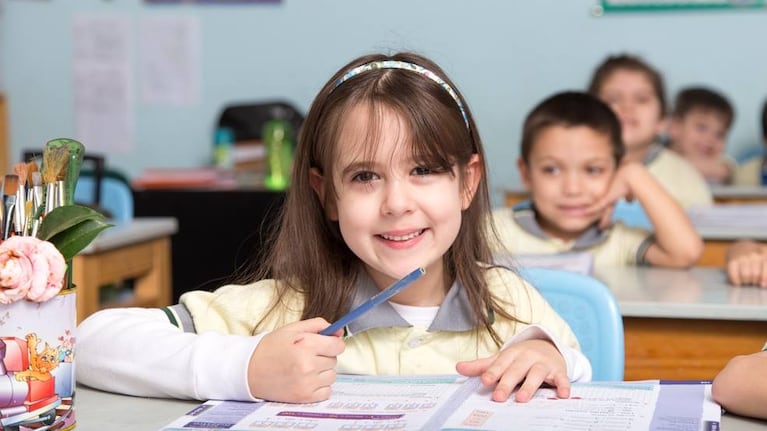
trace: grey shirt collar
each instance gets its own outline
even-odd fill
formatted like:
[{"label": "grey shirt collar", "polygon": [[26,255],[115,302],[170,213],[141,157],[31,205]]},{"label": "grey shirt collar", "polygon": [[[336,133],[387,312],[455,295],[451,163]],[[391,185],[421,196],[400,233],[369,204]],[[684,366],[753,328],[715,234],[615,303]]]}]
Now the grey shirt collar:
[{"label": "grey shirt collar", "polygon": [[[537,221],[535,208],[530,200],[526,200],[514,206],[512,216],[516,222],[522,229],[536,237],[546,240],[551,238],[541,227]],[[574,251],[588,249],[601,243],[607,239],[609,234],[609,229],[601,230],[598,228],[597,223],[594,223],[575,240],[572,249]]]},{"label": "grey shirt collar", "polygon": [[[467,293],[459,281],[455,281],[448,291],[428,331],[447,331],[458,332],[474,329],[477,325],[473,315]],[[395,309],[387,302],[379,305],[352,322],[346,327],[349,335],[359,334],[369,329],[388,327],[410,327],[411,325],[399,315]],[[352,302],[352,309],[379,292],[371,278],[363,271],[358,280],[354,298]]]},{"label": "grey shirt collar", "polygon": [[646,166],[655,160],[665,148],[662,143],[657,139],[648,150],[644,158],[643,163]]}]

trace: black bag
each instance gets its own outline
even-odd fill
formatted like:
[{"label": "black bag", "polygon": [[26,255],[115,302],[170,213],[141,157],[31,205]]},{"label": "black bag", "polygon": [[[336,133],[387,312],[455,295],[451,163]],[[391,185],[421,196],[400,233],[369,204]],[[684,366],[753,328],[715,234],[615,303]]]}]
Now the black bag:
[{"label": "black bag", "polygon": [[303,114],[290,104],[283,101],[271,101],[261,103],[229,105],[225,107],[220,116],[218,123],[219,128],[228,128],[232,130],[235,141],[260,140],[262,136],[262,130],[265,123],[275,119],[288,121],[292,128],[294,136],[298,136],[298,131],[304,119]]}]

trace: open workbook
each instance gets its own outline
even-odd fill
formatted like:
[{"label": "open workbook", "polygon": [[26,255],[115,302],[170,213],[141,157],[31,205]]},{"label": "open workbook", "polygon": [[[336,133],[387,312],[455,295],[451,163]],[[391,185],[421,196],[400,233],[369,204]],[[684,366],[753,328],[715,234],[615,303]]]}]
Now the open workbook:
[{"label": "open workbook", "polygon": [[338,376],[330,400],[309,404],[294,404],[266,402],[207,401],[165,427],[160,431],[227,430],[232,431],[251,430],[464,430],[614,430],[618,431],[647,430],[719,430],[721,408],[711,400],[710,384],[703,382],[600,382],[573,384],[570,399],[557,399],[553,389],[540,389],[529,403],[492,402],[490,390],[482,386],[478,379],[454,376]]}]

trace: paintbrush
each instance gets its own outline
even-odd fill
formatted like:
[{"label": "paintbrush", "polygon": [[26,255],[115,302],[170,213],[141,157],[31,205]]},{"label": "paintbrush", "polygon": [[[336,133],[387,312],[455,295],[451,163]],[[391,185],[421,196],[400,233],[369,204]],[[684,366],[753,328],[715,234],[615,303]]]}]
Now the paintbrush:
[{"label": "paintbrush", "polygon": [[41,172],[37,171],[32,173],[31,199],[27,200],[33,204],[30,213],[32,219],[37,220],[42,216],[43,204],[44,196]]},{"label": "paintbrush", "polygon": [[18,186],[16,192],[16,200],[14,208],[13,228],[15,235],[23,235],[25,230],[26,220],[27,216],[26,193],[27,170],[28,168],[27,163],[20,163],[14,164],[13,169],[14,173],[18,178]]},{"label": "paintbrush", "polygon": [[44,151],[58,150],[62,149],[66,151],[66,161],[61,168],[58,179],[63,181],[60,192],[62,205],[70,205],[74,203],[74,193],[84,157],[85,148],[83,144],[76,140],[65,138],[57,138],[47,142]]},{"label": "paintbrush", "polygon": [[3,240],[9,238],[11,230],[12,222],[16,200],[16,194],[18,189],[19,177],[14,174],[8,174],[4,176],[3,191],[3,208],[4,212],[3,229]]},{"label": "paintbrush", "polygon": [[42,179],[45,186],[45,194],[44,199],[45,203],[43,215],[47,214],[59,205],[59,196],[57,184],[60,174],[65,167],[67,162],[67,149],[64,147],[52,148],[46,147],[43,154]]}]

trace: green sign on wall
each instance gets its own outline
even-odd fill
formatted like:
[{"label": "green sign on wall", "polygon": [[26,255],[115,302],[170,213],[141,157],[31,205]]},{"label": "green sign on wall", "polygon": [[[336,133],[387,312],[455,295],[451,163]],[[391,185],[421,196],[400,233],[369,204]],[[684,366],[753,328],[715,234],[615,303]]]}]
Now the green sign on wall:
[{"label": "green sign on wall", "polygon": [[601,0],[599,5],[596,8],[598,13],[644,11],[657,11],[707,9],[729,9],[752,8],[765,8],[767,5],[767,0],[691,0],[687,1],[673,0]]}]

